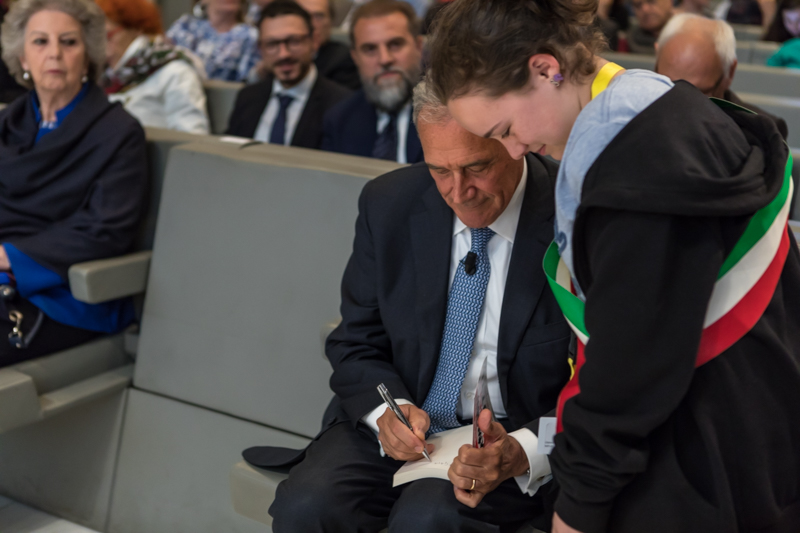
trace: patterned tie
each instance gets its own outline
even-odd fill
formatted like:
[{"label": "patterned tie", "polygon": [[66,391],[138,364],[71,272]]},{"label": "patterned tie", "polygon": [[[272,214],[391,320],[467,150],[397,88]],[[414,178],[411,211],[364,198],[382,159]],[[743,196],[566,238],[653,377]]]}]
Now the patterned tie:
[{"label": "patterned tie", "polygon": [[373,146],[372,156],[373,158],[396,161],[397,157],[397,113],[391,113],[389,122],[383,130],[378,136]]},{"label": "patterned tie", "polygon": [[471,229],[472,241],[471,251],[477,255],[476,272],[472,275],[467,274],[464,267],[465,260],[461,261],[457,269],[450,292],[439,360],[431,388],[422,408],[429,414],[431,422],[429,434],[460,426],[456,414],[457,403],[472,352],[477,328],[483,305],[486,289],[490,275],[490,265],[486,249],[494,231],[488,228]]},{"label": "patterned tie", "polygon": [[284,145],[285,140],[287,109],[294,99],[291,95],[278,95],[280,108],[278,114],[273,123],[269,141],[270,143]]}]

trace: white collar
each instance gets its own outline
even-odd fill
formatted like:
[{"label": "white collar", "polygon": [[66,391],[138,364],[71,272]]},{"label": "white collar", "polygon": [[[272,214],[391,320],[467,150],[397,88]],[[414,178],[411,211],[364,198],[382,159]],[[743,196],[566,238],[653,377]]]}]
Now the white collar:
[{"label": "white collar", "polygon": [[317,69],[313,62],[312,62],[306,76],[296,85],[290,88],[284,88],[276,78],[273,79],[272,90],[272,95],[274,96],[278,94],[290,96],[294,98],[295,100],[307,98],[316,81],[318,74]]},{"label": "white collar", "polygon": [[[522,175],[517,187],[509,203],[506,208],[494,222],[488,226],[491,229],[498,235],[504,238],[513,245],[521,211],[527,179],[527,160],[523,156],[523,166]],[[456,215],[453,234],[454,236],[467,229],[467,227]]]},{"label": "white collar", "polygon": [[132,41],[114,68],[115,71],[122,67],[123,65],[141,49],[147,46],[149,42],[149,37],[145,35],[141,35]]}]

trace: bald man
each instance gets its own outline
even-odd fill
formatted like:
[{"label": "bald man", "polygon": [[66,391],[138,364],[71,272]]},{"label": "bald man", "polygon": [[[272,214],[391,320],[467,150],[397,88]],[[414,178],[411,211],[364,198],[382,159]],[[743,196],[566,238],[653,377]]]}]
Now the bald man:
[{"label": "bald man", "polygon": [[714,20],[691,14],[679,14],[674,16],[664,28],[656,45],[656,72],[664,75],[675,81],[681,79],[691,83],[707,96],[724,99],[768,117],[774,121],[784,139],[788,138],[788,129],[785,120],[768,113],[751,104],[743,102],[730,88],[737,66],[735,37],[732,28],[724,21]]}]

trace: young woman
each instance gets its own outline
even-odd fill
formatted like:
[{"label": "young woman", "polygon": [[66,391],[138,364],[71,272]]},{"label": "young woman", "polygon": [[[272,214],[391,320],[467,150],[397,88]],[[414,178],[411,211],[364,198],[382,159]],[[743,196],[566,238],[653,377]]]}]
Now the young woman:
[{"label": "young woman", "polygon": [[786,227],[792,187],[787,168],[788,150],[771,120],[706,98],[691,85],[644,71],[625,71],[597,56],[604,44],[590,23],[597,4],[591,0],[458,0],[439,14],[430,43],[430,81],[457,121],[473,133],[501,140],[514,158],[533,151],[562,160],[556,187],[556,241],[545,262],[555,292],[580,341],[575,376],[561,394],[557,411],[559,428],[550,462],[561,491],[555,507],[553,532],[787,532],[800,530],[800,255]]}]

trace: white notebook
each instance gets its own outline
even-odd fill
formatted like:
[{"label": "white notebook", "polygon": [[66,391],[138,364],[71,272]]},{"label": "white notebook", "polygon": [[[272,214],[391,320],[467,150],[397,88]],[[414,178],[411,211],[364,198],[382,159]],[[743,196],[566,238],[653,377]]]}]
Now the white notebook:
[{"label": "white notebook", "polygon": [[396,472],[393,478],[393,487],[424,478],[437,478],[448,480],[448,471],[461,446],[466,445],[472,445],[473,437],[473,425],[469,425],[460,427],[438,433],[428,438],[426,442],[435,446],[434,450],[431,454],[431,462],[424,458],[416,461],[408,461]]}]

